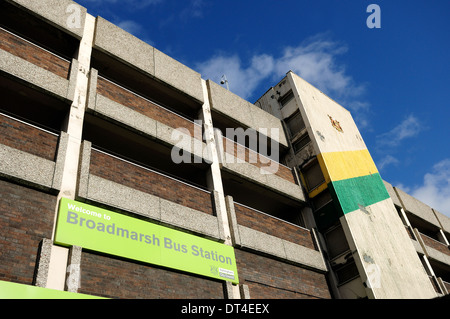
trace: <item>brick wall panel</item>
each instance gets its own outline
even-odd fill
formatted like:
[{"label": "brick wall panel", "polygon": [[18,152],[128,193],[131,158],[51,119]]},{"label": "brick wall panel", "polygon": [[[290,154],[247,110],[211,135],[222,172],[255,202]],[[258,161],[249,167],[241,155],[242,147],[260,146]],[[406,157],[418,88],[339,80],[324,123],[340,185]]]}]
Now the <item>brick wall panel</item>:
[{"label": "brick wall panel", "polygon": [[249,285],[250,297],[260,299],[305,298],[312,299],[323,298],[327,299],[331,298],[325,276],[324,274],[319,273],[293,265],[245,251],[236,249],[235,252],[237,263],[240,284],[244,284]]},{"label": "brick wall panel", "polygon": [[111,82],[99,77],[97,85],[97,93],[125,106],[139,113],[175,129],[180,128],[186,128],[192,137],[202,139],[202,130],[200,126],[197,126],[197,134],[194,130],[194,123],[167,110],[133,93],[118,86]]},{"label": "brick wall panel", "polygon": [[235,211],[238,224],[263,232],[306,247],[308,248],[317,250],[314,244],[313,235],[309,230],[292,225],[292,224],[283,222],[278,219],[265,215],[243,206],[235,204]]},{"label": "brick wall panel", "polygon": [[423,234],[421,234],[421,237],[424,242],[425,245],[434,249],[440,252],[449,256],[450,256],[450,250],[448,246],[443,243],[442,243]]},{"label": "brick wall panel", "polygon": [[42,192],[0,180],[0,227],[1,231],[0,238],[0,280],[10,281],[25,284],[32,284],[36,263],[39,245],[43,238],[51,238],[52,234],[53,221],[56,202],[56,197]]},{"label": "brick wall panel", "polygon": [[66,79],[68,79],[70,68],[70,64],[69,62],[54,55],[2,29],[0,29],[0,49],[8,52],[57,75]]},{"label": "brick wall panel", "polygon": [[[237,159],[239,153],[239,159],[244,160],[249,163],[260,168],[264,169],[270,173],[277,163],[273,164],[271,168],[269,164],[260,162],[262,156],[257,153],[234,142],[228,146],[231,140],[229,140],[225,137],[223,137],[223,146],[225,152],[232,155]],[[294,177],[293,173],[291,169],[282,165],[278,165],[278,169],[274,174],[286,180],[295,184],[296,183]],[[268,160],[267,158],[263,158],[264,162]],[[233,145],[233,147],[230,146]]]},{"label": "brick wall panel", "polygon": [[81,282],[79,292],[89,294],[102,296],[110,298],[131,299],[160,299],[164,298],[173,299],[223,299],[223,283],[221,282],[160,268],[124,260],[116,259],[84,252],[82,255],[81,268]]},{"label": "brick wall panel", "polygon": [[0,115],[0,143],[16,149],[18,149],[37,156],[53,161],[55,160],[58,142],[58,136],[46,132],[34,127],[10,118],[1,114]]},{"label": "brick wall panel", "polygon": [[90,172],[95,175],[115,182],[168,200],[193,209],[212,215],[213,211],[211,194],[190,186],[184,184],[164,176],[110,156],[106,154],[92,150]]}]

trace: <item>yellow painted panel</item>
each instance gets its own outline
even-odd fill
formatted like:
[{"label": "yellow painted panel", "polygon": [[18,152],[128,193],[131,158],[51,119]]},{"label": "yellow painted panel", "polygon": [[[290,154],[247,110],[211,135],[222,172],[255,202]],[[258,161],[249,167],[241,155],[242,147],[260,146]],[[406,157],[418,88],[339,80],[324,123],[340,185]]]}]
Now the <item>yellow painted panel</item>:
[{"label": "yellow painted panel", "polygon": [[316,196],[322,192],[323,190],[327,189],[327,183],[324,182],[324,183],[319,186],[311,191],[308,195],[309,195],[309,198],[312,198]]},{"label": "yellow painted panel", "polygon": [[365,150],[337,152],[322,153],[318,155],[318,159],[327,183],[331,181],[336,181],[378,173],[376,166],[368,150],[366,148]]}]

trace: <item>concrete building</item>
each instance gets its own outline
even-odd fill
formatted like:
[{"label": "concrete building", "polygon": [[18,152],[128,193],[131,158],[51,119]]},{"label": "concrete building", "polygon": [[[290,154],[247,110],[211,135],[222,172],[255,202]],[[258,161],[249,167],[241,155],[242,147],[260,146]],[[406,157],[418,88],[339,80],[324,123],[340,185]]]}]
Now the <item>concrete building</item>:
[{"label": "concrete building", "polygon": [[192,298],[241,299],[276,298],[432,298],[448,294],[450,286],[449,218],[382,180],[349,112],[291,72],[254,104],[246,101],[104,19],[90,15],[86,9],[69,0],[8,0],[0,2],[0,131],[0,297],[5,298]]}]

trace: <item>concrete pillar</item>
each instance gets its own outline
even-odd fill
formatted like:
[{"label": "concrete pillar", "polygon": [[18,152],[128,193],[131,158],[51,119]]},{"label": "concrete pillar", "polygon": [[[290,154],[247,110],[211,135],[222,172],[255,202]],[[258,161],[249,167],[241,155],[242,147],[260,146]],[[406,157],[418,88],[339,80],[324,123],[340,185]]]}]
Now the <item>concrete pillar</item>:
[{"label": "concrete pillar", "polygon": [[440,241],[446,245],[449,246],[450,244],[442,229],[439,229],[439,230],[438,234],[437,234]]},{"label": "concrete pillar", "polygon": [[[203,122],[204,132],[207,146],[210,153],[212,162],[210,166],[210,170],[208,178],[208,185],[212,191],[214,191],[216,206],[216,210],[218,210],[217,217],[220,219],[218,223],[221,223],[226,245],[233,246],[226,205],[221,175],[220,164],[212,119],[211,110],[209,102],[209,96],[206,81],[202,80],[202,85],[204,98],[204,102],[200,116],[200,118]],[[240,299],[241,297],[238,285],[231,285],[225,282],[228,298],[233,299]]]},{"label": "concrete pillar", "polygon": [[70,292],[78,292],[79,286],[80,288],[81,271],[80,267],[81,263],[81,256],[82,248],[78,246],[72,246],[69,251],[68,264],[66,272],[66,278],[67,276],[66,285],[66,290]]},{"label": "concrete pillar", "polygon": [[36,286],[45,288],[47,284],[48,273],[50,261],[52,244],[52,240],[44,238],[40,245],[40,250],[39,257],[36,274],[34,281],[35,281],[34,285]]},{"label": "concrete pillar", "polygon": [[78,63],[76,69],[72,68],[71,72],[76,72],[75,76],[70,75],[74,82],[75,80],[73,97],[69,97],[73,102],[70,109],[69,116],[67,120],[66,132],[69,136],[69,142],[67,148],[67,153],[62,180],[61,190],[59,196],[74,199],[77,181],[78,171],[78,165],[83,126],[84,116],[86,106],[89,84],[89,78],[90,62],[94,37],[95,25],[95,18],[87,14],[86,18],[84,34],[82,38],[76,59]]},{"label": "concrete pillar", "polygon": [[[72,65],[70,80],[71,93],[74,96],[67,96],[72,102],[67,120],[65,130],[68,137],[67,146],[65,150],[64,163],[62,163],[62,171],[60,192],[57,197],[57,203],[55,210],[52,239],[54,239],[57,217],[59,206],[59,200],[63,197],[75,199],[77,183],[79,163],[83,124],[89,85],[89,74],[92,49],[94,38],[95,26],[96,18],[87,14],[86,17],[84,31],[77,54]],[[65,290],[65,281],[69,253],[69,249],[62,247],[52,246],[46,282],[45,287],[54,289]]]}]

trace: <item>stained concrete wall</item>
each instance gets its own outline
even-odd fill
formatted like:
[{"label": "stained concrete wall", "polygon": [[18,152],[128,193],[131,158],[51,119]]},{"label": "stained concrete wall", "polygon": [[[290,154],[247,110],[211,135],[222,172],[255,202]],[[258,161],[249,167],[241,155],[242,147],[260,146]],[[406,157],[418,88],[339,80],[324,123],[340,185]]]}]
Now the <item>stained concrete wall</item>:
[{"label": "stained concrete wall", "polygon": [[[367,284],[366,293],[371,298],[434,298],[436,294],[414,247],[394,206],[393,200],[380,194],[373,203],[350,212],[344,211],[344,215],[340,219],[346,238],[351,249],[361,278]],[[346,156],[357,151],[367,152],[367,148],[350,113],[344,108],[314,87],[290,71],[288,78],[301,104],[299,106],[309,134],[315,146],[317,154],[331,154],[333,159],[335,154],[342,154]],[[369,156],[355,158],[366,162],[360,164],[365,168],[361,172],[359,166],[355,168],[341,167],[334,162],[327,165],[320,165],[325,175],[329,175],[332,181],[353,180],[357,177],[377,173],[375,165]],[[333,127],[330,116],[340,124],[342,132]],[[378,184],[372,191],[382,192]],[[344,194],[338,195],[339,204],[343,205],[341,201]],[[359,199],[360,194],[348,195]],[[356,187],[354,192],[360,192]]]},{"label": "stained concrete wall", "polygon": [[357,251],[354,255],[362,279],[369,287],[368,295],[378,299],[404,298],[408,299],[431,298],[436,297],[434,290],[414,246],[397,214],[393,209],[393,204],[391,198],[365,208],[366,212],[359,211],[350,213],[341,218],[345,234],[353,251]]},{"label": "stained concrete wall", "polygon": [[[319,90],[301,78],[292,73],[288,73],[290,82],[294,89],[294,93],[300,102],[300,111],[311,139],[315,146],[316,153],[340,152],[344,151],[365,150],[367,148],[356,125],[350,112]],[[332,126],[329,116],[338,121],[345,134],[341,133]]]}]

